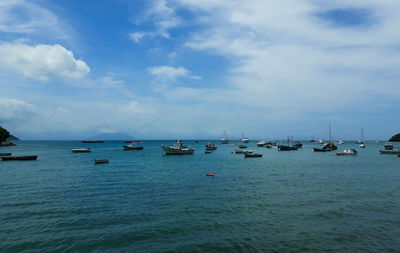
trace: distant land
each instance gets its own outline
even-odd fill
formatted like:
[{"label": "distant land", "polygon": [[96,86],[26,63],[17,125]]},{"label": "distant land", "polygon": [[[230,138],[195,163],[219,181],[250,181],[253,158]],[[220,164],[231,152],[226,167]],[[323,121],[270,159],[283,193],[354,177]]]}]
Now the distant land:
[{"label": "distant land", "polygon": [[398,134],[397,134],[393,136],[388,140],[391,142],[400,142],[400,133]]},{"label": "distant land", "polygon": [[7,139],[10,141],[18,141],[21,140],[17,137],[13,135],[9,135],[11,136]]},{"label": "distant land", "polygon": [[135,138],[130,135],[125,133],[115,132],[117,133],[100,133],[90,137],[83,139],[84,140],[132,140]]}]

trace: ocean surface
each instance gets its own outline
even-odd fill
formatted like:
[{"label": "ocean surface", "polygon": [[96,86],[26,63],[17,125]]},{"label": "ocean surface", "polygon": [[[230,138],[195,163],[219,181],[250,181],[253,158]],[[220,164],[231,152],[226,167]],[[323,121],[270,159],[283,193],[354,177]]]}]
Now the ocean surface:
[{"label": "ocean surface", "polygon": [[[204,154],[206,141],[197,144],[193,141],[185,142],[196,149],[194,156],[162,156],[160,145],[171,145],[174,141],[145,141],[143,151],[122,151],[123,141],[109,141],[93,144],[83,144],[78,141],[20,141],[16,147],[0,147],[0,153],[11,152],[15,155],[39,155],[38,161],[0,161],[0,252],[400,252],[400,158],[394,155],[382,155],[377,151],[383,148],[384,142],[366,142],[366,149],[360,149],[352,141],[339,146],[338,152],[350,147],[356,147],[360,154],[355,157],[341,157],[328,153],[314,153],[312,149],[316,145],[305,142],[302,150],[286,152],[257,147],[255,142],[249,142],[249,148],[264,154],[262,158],[245,158],[241,155],[230,153],[235,150],[233,145],[218,145],[218,149],[211,154]],[[91,147],[92,153],[72,153],[71,148]],[[94,165],[93,158],[109,158],[111,163]],[[214,173],[215,177],[207,177],[206,173]]]}]

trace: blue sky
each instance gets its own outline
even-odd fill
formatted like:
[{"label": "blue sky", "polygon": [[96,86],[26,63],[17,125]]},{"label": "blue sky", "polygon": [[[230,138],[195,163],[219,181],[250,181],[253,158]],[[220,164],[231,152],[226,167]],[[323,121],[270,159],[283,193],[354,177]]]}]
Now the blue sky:
[{"label": "blue sky", "polygon": [[367,139],[386,139],[399,131],[400,91],[399,87],[400,47],[400,18],[397,14],[400,2],[393,0],[318,1],[310,0],[253,1],[247,0],[203,0],[94,1],[0,0],[0,124],[16,135],[26,139],[80,139],[103,133],[124,133],[139,139],[195,139],[222,138],[225,129],[231,138],[238,138],[244,133],[251,139],[280,139],[289,135],[299,138],[327,138],[328,123],[331,123],[334,137],[338,139],[355,139],[360,137],[360,130],[363,126]]}]

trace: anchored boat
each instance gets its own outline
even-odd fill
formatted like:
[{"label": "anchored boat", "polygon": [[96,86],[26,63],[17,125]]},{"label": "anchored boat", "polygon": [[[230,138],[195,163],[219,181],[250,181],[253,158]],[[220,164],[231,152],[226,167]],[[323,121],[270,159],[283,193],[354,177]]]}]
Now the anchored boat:
[{"label": "anchored boat", "polygon": [[354,149],[345,149],[345,150],[341,152],[337,152],[336,155],[341,156],[357,156],[358,154],[358,152]]},{"label": "anchored boat", "polygon": [[71,151],[74,153],[86,153],[91,152],[91,149],[89,148],[81,148],[77,149],[72,149]]},{"label": "anchored boat", "polygon": [[123,145],[123,150],[143,150],[144,148],[145,147],[141,146],[138,147],[134,145],[138,142],[132,142],[128,145]]},{"label": "anchored boat", "polygon": [[24,160],[22,161],[29,160],[37,160],[38,156],[36,155],[32,156],[8,156],[2,157],[0,158],[4,161],[17,160]]},{"label": "anchored boat", "polygon": [[195,150],[191,148],[184,147],[182,142],[179,140],[172,146],[165,146],[163,145],[161,146],[166,156],[167,155],[180,155],[193,154]]}]

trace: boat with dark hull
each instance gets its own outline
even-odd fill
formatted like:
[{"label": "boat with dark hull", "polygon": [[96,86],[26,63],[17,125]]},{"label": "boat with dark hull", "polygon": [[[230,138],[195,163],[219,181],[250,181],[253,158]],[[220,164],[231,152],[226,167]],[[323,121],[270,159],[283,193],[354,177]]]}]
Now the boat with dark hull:
[{"label": "boat with dark hull", "polygon": [[264,155],[261,153],[253,153],[255,154],[249,153],[244,153],[244,158],[250,158],[261,157]]},{"label": "boat with dark hull", "polygon": [[357,156],[358,154],[358,152],[354,149],[345,149],[345,150],[341,152],[337,152],[336,155],[339,156]]},{"label": "boat with dark hull", "polygon": [[287,140],[287,145],[278,145],[278,150],[281,151],[293,151],[298,150],[300,146],[299,145],[295,145],[291,146],[290,144],[290,140],[294,137],[289,137],[288,135]]},{"label": "boat with dark hull", "polygon": [[0,157],[3,156],[11,156],[12,153],[0,153]]},{"label": "boat with dark hull", "polygon": [[336,144],[332,141],[331,134],[331,126],[329,123],[329,141],[330,142],[323,144],[321,148],[315,148],[314,146],[314,152],[330,152],[336,150],[337,150],[337,148]]},{"label": "boat with dark hull", "polygon": [[400,150],[394,151],[396,150],[380,150],[378,151],[382,154],[391,154],[398,155],[400,154]]},{"label": "boat with dark hull", "polygon": [[193,154],[195,150],[194,149],[185,147],[181,141],[179,140],[177,140],[175,144],[172,146],[167,146],[161,145],[162,148],[166,156],[167,155],[191,155]]},{"label": "boat with dark hull", "polygon": [[387,150],[393,150],[394,148],[394,146],[389,142],[388,142],[384,145],[384,149]]},{"label": "boat with dark hull", "polygon": [[36,155],[32,155],[34,156],[9,156],[1,157],[2,160],[5,161],[17,160],[21,161],[32,160],[37,160],[38,156]]},{"label": "boat with dark hull", "polygon": [[72,149],[71,151],[74,153],[87,153],[91,152],[91,149],[89,148],[81,148],[77,149]]},{"label": "boat with dark hull", "polygon": [[109,163],[109,159],[94,159],[95,164],[108,163]]},{"label": "boat with dark hull", "polygon": [[123,145],[123,150],[127,151],[128,150],[142,150],[145,148],[142,146],[135,146],[136,143],[139,143],[137,142],[132,142],[128,145]]},{"label": "boat with dark hull", "polygon": [[209,143],[205,145],[206,149],[206,150],[210,151],[215,150],[217,149],[216,145],[212,143]]}]

